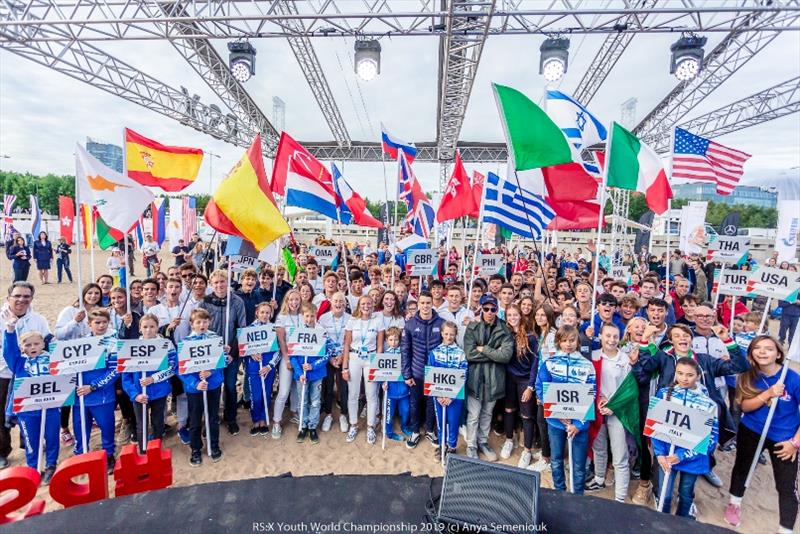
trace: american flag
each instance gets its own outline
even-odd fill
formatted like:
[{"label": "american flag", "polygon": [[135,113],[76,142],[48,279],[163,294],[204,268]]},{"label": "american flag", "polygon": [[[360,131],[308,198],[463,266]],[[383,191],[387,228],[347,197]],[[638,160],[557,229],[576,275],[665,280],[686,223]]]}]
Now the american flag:
[{"label": "american flag", "polygon": [[3,201],[3,226],[2,237],[5,242],[11,239],[13,224],[13,205],[16,200],[16,195],[6,194]]},{"label": "american flag", "polygon": [[672,164],[672,178],[707,181],[716,182],[716,192],[721,195],[730,195],[743,175],[743,165],[752,155],[722,145],[679,128],[675,129],[675,143]]},{"label": "american flag", "polygon": [[182,200],[183,201],[182,212],[182,226],[184,243],[188,244],[191,238],[192,234],[197,232],[197,222],[196,201],[194,197],[184,196]]}]

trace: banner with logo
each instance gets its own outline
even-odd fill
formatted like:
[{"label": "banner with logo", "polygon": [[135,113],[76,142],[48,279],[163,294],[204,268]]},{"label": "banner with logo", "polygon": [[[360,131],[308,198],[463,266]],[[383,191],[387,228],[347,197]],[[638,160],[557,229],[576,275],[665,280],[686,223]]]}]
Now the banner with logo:
[{"label": "banner with logo", "polygon": [[780,200],[777,205],[778,213],[778,219],[775,248],[778,253],[778,261],[788,261],[793,262],[797,256],[798,242],[800,235],[800,200]]},{"label": "banner with logo", "polygon": [[690,202],[681,208],[679,247],[684,255],[689,254],[701,254],[706,248],[707,237],[705,229],[705,222],[708,202]]}]

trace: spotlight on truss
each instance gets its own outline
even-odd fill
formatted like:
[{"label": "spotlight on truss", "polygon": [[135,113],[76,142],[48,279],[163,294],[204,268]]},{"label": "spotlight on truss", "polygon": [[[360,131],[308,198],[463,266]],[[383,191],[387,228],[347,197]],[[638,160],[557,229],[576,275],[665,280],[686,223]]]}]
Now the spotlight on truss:
[{"label": "spotlight on truss", "polygon": [[381,46],[377,40],[356,40],[354,44],[354,66],[355,72],[363,81],[370,81],[380,74],[380,60]]},{"label": "spotlight on truss", "polygon": [[570,42],[568,38],[549,38],[544,41],[540,47],[540,59],[539,74],[542,74],[546,80],[551,83],[559,81],[567,71],[569,54],[568,50]]},{"label": "spotlight on truss", "polygon": [[251,77],[255,75],[255,63],[256,49],[248,42],[239,41],[228,43],[229,55],[229,66],[231,73],[238,82],[243,83],[248,81]]},{"label": "spotlight on truss", "polygon": [[703,47],[706,43],[706,37],[684,36],[670,46],[671,54],[670,73],[675,75],[678,80],[683,81],[687,81],[695,78],[701,69],[704,56],[704,51]]}]

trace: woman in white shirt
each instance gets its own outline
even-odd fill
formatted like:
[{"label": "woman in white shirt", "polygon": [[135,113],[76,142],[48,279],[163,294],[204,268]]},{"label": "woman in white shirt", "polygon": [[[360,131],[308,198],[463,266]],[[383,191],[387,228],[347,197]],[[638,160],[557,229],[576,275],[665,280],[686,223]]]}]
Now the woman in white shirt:
[{"label": "woman in white shirt", "polygon": [[82,304],[76,301],[73,305],[68,306],[61,311],[58,316],[55,329],[55,337],[59,340],[69,340],[87,336],[89,335],[88,323],[86,319],[89,312],[96,308],[100,308],[100,303],[102,296],[102,292],[100,286],[95,283],[90,283],[85,285],[82,291]]},{"label": "woman in white shirt", "polygon": [[322,412],[327,414],[323,420],[322,431],[329,431],[333,420],[334,384],[338,385],[339,406],[340,410],[339,423],[341,432],[347,432],[349,427],[348,415],[348,384],[342,377],[343,349],[345,334],[345,327],[352,316],[346,312],[346,297],[344,293],[337,292],[330,298],[331,310],[323,314],[318,321],[318,326],[324,328],[335,348],[334,355],[328,362],[328,372],[323,382]]},{"label": "woman in white shirt", "polygon": [[[394,291],[385,291],[378,307],[379,313],[377,313],[381,321],[381,329],[385,331],[392,327],[397,327],[402,331],[405,324],[405,320],[400,307],[399,299]],[[384,350],[387,348],[386,343],[384,343]]]},{"label": "woman in white shirt", "polygon": [[377,352],[377,347],[383,347],[384,331],[382,327],[381,318],[378,314],[373,314],[374,304],[370,296],[362,296],[358,301],[357,309],[353,313],[345,328],[342,374],[343,378],[348,381],[348,415],[350,426],[346,439],[348,443],[354,441],[358,432],[358,399],[360,391],[360,384],[363,374],[367,401],[367,444],[373,444],[377,441],[375,428],[379,406],[378,393],[378,382],[367,381],[367,371],[369,367],[371,355]]},{"label": "woman in white shirt", "polygon": [[[278,393],[275,400],[274,407],[272,435],[272,439],[279,439],[282,434],[282,418],[286,402],[289,398],[292,390],[293,372],[287,349],[286,338],[286,329],[290,327],[301,327],[301,321],[300,313],[301,299],[299,290],[293,289],[286,293],[279,313],[275,321],[275,330],[280,352],[282,357],[282,362],[279,366],[279,382]],[[295,403],[290,402],[290,411],[297,412],[292,407]]]}]

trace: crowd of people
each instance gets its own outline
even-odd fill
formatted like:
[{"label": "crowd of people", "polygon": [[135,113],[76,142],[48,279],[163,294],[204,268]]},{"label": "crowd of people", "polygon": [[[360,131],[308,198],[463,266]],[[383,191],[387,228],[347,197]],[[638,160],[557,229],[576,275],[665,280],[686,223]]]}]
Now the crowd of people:
[{"label": "crowd of people", "polygon": [[[264,265],[232,274],[224,256],[214,267],[212,245],[197,241],[173,248],[174,265],[164,269],[149,236],[141,250],[147,277],[128,279],[130,296],[111,272],[82,287],[80,299],[61,310],[53,330],[32,307],[36,288],[22,278],[12,283],[0,320],[5,332],[0,370],[0,398],[8,398],[11,378],[48,373],[48,342],[100,335],[107,350],[107,367],[86,373],[78,393],[85,405],[48,411],[45,429],[45,483],[53,476],[60,446],[74,445],[76,455],[84,451],[83,434],[97,425],[112,470],[115,456],[115,431],[142,445],[142,405],[147,405],[152,439],[173,431],[190,450],[190,465],[201,467],[207,445],[212,462],[220,461],[219,426],[234,436],[240,433],[238,410],[250,411],[249,435],[282,440],[290,429],[296,442],[319,443],[321,434],[350,443],[361,438],[374,445],[380,433],[412,450],[429,441],[437,459],[458,451],[463,432],[463,453],[476,459],[516,461],[517,467],[551,472],[555,489],[579,494],[597,491],[613,483],[616,501],[652,506],[655,497],[661,510],[671,512],[673,485],[677,485],[676,515],[695,517],[694,489],[697,479],[721,488],[715,455],[735,454],[725,521],[740,524],[746,476],[752,462],[770,463],[779,499],[778,533],[792,533],[798,512],[797,478],[800,443],[800,375],[790,368],[783,383],[777,383],[798,324],[799,303],[782,302],[780,339],[763,332],[757,299],[739,299],[735,308],[724,294],[715,307],[712,293],[713,271],[698,255],[624,257],[631,270],[630,280],[610,278],[610,260],[602,252],[594,272],[596,249],[552,252],[489,250],[507,255],[505,271],[488,277],[471,276],[458,249],[440,250],[438,276],[408,276],[403,255],[392,255],[384,243],[375,250],[341,247],[333,268],[322,269],[306,245],[293,246],[294,267]],[[178,375],[175,349],[169,352],[170,370],[137,374],[116,372],[116,340],[160,337],[173,342],[223,336],[225,368]],[[645,417],[652,395],[707,411],[715,420],[707,454],[702,454],[644,436]],[[594,383],[596,410],[594,421],[547,418],[541,405],[546,383]],[[0,423],[0,464],[6,467],[11,450],[10,425],[18,421],[25,442],[27,464],[36,468],[40,413],[13,416],[8,410]],[[465,400],[425,396],[425,366],[461,369],[466,372]],[[278,351],[240,356],[237,330],[250,325],[274,325]],[[312,359],[291,352],[286,342],[289,328],[318,327],[325,331],[324,354]],[[403,381],[384,383],[369,381],[367,370],[374,353],[400,353]],[[617,417],[612,399],[630,373],[637,382],[638,428]],[[756,448],[772,403],[778,403],[759,459]],[[22,246],[7,251],[15,261],[31,253]],[[504,438],[498,452],[489,444],[491,432]],[[170,410],[177,416],[173,428],[165,423]],[[658,495],[665,476],[669,491]],[[335,438],[334,425],[344,436]]]}]

